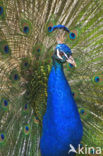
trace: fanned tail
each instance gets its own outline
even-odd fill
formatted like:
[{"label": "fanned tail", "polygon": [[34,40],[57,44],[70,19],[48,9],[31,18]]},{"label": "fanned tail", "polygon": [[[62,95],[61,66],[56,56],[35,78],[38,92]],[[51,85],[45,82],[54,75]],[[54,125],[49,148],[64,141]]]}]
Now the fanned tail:
[{"label": "fanned tail", "polygon": [[[0,155],[3,156],[21,156],[26,155],[24,156],[40,155],[39,146],[39,142],[41,134],[42,120],[43,115],[46,109],[47,91],[47,85],[48,77],[51,66],[51,57],[53,53],[56,42],[56,30],[52,33],[48,32],[48,27],[52,27],[53,25],[60,24],[64,25],[69,28],[71,33],[66,35],[66,42],[72,50],[74,59],[76,60],[77,68],[75,68],[70,64],[65,64],[64,68],[67,79],[69,82],[80,113],[84,128],[84,135],[81,143],[82,147],[86,145],[95,147],[95,153],[98,146],[103,147],[103,140],[102,142],[103,134],[103,100],[102,96],[103,88],[103,65],[102,61],[103,57],[102,46],[103,37],[102,32],[103,23],[102,14],[103,16],[102,0],[93,0],[95,1],[87,0],[82,1],[77,0],[73,1],[61,0],[43,0],[45,1],[37,0],[23,0],[25,1],[17,0],[2,0],[0,3]],[[75,38],[72,34],[72,31],[75,35]],[[91,149],[91,155],[93,152]]]}]

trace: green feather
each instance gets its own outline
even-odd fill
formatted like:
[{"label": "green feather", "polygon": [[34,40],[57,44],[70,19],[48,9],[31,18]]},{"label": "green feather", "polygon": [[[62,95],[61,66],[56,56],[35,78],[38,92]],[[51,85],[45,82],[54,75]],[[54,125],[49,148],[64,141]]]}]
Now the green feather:
[{"label": "green feather", "polygon": [[[83,125],[84,132],[81,144],[83,146],[87,145],[95,148],[99,146],[103,149],[103,108],[103,67],[102,63],[103,57],[102,47],[103,37],[102,33],[103,21],[102,17],[103,13],[103,9],[102,8],[103,4],[102,0],[69,1],[47,0],[43,1],[39,0],[34,1],[30,0],[20,1],[22,0],[2,0],[0,3],[1,10],[0,19],[0,156],[40,156],[39,140],[42,133],[42,122],[43,116],[46,110],[47,96],[47,86],[48,78],[52,64],[52,57],[56,44],[56,39],[57,29],[51,33],[48,31],[48,27],[60,24],[65,25],[76,37],[75,39],[71,39],[69,33],[66,33],[66,43],[70,48],[72,52],[72,55],[78,67],[76,68],[67,63],[64,64],[64,72],[69,83],[80,114]],[[93,151],[91,149],[91,156]]]},{"label": "green feather", "polygon": [[10,56],[11,54],[11,50],[6,40],[2,40],[4,41],[0,41],[0,51],[4,59],[5,58],[6,58]]}]

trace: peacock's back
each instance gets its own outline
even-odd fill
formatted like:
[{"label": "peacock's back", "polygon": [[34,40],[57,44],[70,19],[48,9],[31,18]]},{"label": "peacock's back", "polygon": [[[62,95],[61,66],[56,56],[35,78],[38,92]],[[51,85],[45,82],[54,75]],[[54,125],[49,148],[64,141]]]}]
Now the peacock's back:
[{"label": "peacock's back", "polygon": [[[48,28],[54,26],[52,25],[61,24],[65,25],[75,34],[75,38],[72,33],[66,35],[66,43],[68,44],[72,51],[77,64],[77,68],[75,68],[70,64],[65,64],[64,68],[67,79],[72,89],[72,92],[76,101],[83,124],[84,130],[84,135],[81,144],[83,146],[94,147],[96,152],[96,147],[103,147],[103,100],[102,96],[103,90],[103,51],[102,53],[103,41],[103,4],[102,0],[83,0],[85,1],[75,0],[71,1],[65,0],[14,0],[1,0],[0,3],[0,156],[40,156],[39,147],[39,142],[41,133],[42,119],[44,113],[46,109],[47,91],[47,83],[48,77],[51,67],[51,57],[53,53],[56,42],[55,40],[56,32],[50,33]],[[90,153],[92,154],[93,150],[91,149]]]}]

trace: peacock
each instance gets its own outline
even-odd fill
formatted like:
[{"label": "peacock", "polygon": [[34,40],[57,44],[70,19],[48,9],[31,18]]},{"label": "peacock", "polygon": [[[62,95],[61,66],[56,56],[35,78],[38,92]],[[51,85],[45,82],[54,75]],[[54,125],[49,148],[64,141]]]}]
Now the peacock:
[{"label": "peacock", "polygon": [[[86,155],[103,155],[103,87],[103,17],[103,0],[21,0],[0,0],[0,156],[64,156],[77,154],[75,156]],[[68,100],[70,98],[75,108],[75,114],[70,106],[62,107],[62,100],[65,104]],[[71,141],[76,139],[79,134],[78,144],[80,144],[80,149],[83,149],[81,153],[76,150],[78,150],[76,141]],[[65,43],[57,43],[59,35],[63,37],[61,40],[65,39]],[[73,119],[75,118],[79,126],[73,127]],[[75,136],[73,135],[70,140],[68,134],[74,134],[75,131]],[[68,118],[71,118],[71,124],[67,122]],[[74,153],[70,152],[70,149],[74,149]],[[66,130],[66,124],[70,129]],[[60,29],[55,29],[57,25]],[[66,62],[66,57],[68,57],[68,62]],[[97,147],[101,148],[100,152]],[[61,116],[61,112],[65,114]]]},{"label": "peacock", "polygon": [[[76,63],[71,55],[72,55],[71,51],[69,47],[63,43],[64,41],[64,36],[63,32],[59,32],[59,36],[58,34],[57,39],[58,44],[56,48],[55,52],[53,56],[53,65],[50,72],[48,80],[48,87],[47,91],[48,95],[47,102],[47,107],[46,112],[43,118],[43,125],[42,136],[40,142],[41,155],[46,156],[46,155],[51,156],[68,156],[68,151],[70,150],[70,145],[74,146],[77,150],[78,145],[80,142],[83,134],[83,130],[82,125],[78,111],[70,88],[63,71],[63,63],[68,62],[75,66],[76,68]],[[59,25],[55,26],[54,25],[51,29],[49,28],[50,32],[54,29],[60,28],[61,29],[67,30],[65,26]],[[69,155],[73,156],[75,154],[73,153],[69,154]],[[73,32],[72,34],[73,38],[75,35]]]}]

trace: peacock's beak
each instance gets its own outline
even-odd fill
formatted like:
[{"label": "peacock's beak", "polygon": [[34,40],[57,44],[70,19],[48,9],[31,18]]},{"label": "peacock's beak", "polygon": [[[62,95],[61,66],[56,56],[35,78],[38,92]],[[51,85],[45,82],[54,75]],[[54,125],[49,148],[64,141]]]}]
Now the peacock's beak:
[{"label": "peacock's beak", "polygon": [[71,55],[66,61],[76,67],[77,67],[76,63]]}]

